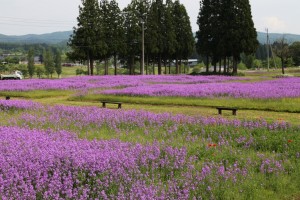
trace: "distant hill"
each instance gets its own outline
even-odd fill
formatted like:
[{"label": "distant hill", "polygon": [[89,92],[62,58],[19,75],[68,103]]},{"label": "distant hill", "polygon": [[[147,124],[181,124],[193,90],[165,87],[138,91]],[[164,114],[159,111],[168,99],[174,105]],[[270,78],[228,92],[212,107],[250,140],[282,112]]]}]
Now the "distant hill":
[{"label": "distant hill", "polygon": [[[43,34],[38,35],[36,34],[31,34],[20,36],[9,36],[0,34],[0,42],[11,43],[29,43],[27,44],[39,43],[54,44],[65,43],[68,41],[70,36],[73,32],[71,31],[66,31],[62,32],[58,32]],[[271,43],[272,43],[283,36],[283,34],[288,43],[292,43],[296,41],[300,41],[300,35],[292,34],[269,33]],[[258,32],[258,41],[263,44],[266,43],[266,39],[267,37],[266,33],[262,32]]]},{"label": "distant hill", "polygon": [[[273,33],[269,33],[270,43],[272,43],[277,40],[283,37],[284,35],[284,39],[285,37],[287,43],[292,43],[298,41],[300,41],[300,35],[292,34],[287,34]],[[258,34],[258,41],[263,44],[265,44],[267,40],[267,33],[261,32],[256,33]]]},{"label": "distant hill", "polygon": [[9,36],[0,34],[0,42],[11,43],[25,43],[32,44],[37,43],[56,44],[64,42],[67,42],[69,38],[72,33],[72,31],[66,31],[62,32],[58,32],[43,34],[38,35],[36,34],[31,34],[20,36]]}]

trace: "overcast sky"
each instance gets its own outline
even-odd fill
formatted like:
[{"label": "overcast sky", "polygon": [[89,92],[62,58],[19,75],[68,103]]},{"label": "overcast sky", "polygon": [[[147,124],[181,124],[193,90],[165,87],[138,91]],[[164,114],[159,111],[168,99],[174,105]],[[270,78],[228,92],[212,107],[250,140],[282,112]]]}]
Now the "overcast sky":
[{"label": "overcast sky", "polygon": [[[0,13],[0,34],[13,35],[36,34],[47,33],[61,31],[72,30],[72,27],[76,26],[76,18],[78,15],[78,7],[82,0],[1,0]],[[299,10],[300,6],[300,0],[250,0],[253,18],[257,31],[264,31],[268,28],[269,32],[280,33],[287,33],[300,34],[300,28],[299,24],[300,14]],[[193,31],[197,31],[197,25],[196,23],[199,10],[199,0],[180,0],[186,7],[188,13],[192,24]],[[117,0],[117,1],[122,9],[132,0]]]}]

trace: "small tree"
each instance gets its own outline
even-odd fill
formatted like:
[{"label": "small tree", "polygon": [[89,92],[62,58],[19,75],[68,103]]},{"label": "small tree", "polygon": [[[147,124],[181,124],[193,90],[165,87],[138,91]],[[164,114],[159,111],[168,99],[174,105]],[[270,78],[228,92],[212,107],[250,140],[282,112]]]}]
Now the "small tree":
[{"label": "small tree", "polygon": [[27,67],[28,69],[28,73],[30,77],[31,78],[32,78],[35,72],[34,59],[34,50],[31,48],[28,52],[28,57],[27,55],[28,63]]},{"label": "small tree", "polygon": [[62,72],[61,57],[61,53],[57,50],[56,49],[54,60],[55,68],[56,74],[57,72],[58,78],[59,78]]},{"label": "small tree", "polygon": [[24,77],[27,77],[28,73],[28,69],[26,65],[22,64],[18,65],[17,69],[15,69],[21,71]]},{"label": "small tree", "polygon": [[262,66],[262,61],[258,59],[255,59],[253,62],[253,66],[256,68],[261,68]]},{"label": "small tree", "polygon": [[295,42],[291,45],[290,45],[289,49],[294,62],[296,66],[300,66],[300,42]]},{"label": "small tree", "polygon": [[286,41],[285,37],[283,35],[283,37],[274,42],[272,46],[273,46],[274,53],[281,59],[282,74],[285,74],[285,64],[290,56],[289,46]]},{"label": "small tree", "polygon": [[55,72],[55,68],[54,63],[52,51],[50,49],[44,52],[44,65],[46,74],[52,78],[52,74]]},{"label": "small tree", "polygon": [[36,74],[38,78],[40,78],[44,75],[42,74],[45,74],[45,69],[43,67],[39,66],[37,66],[36,70]]}]

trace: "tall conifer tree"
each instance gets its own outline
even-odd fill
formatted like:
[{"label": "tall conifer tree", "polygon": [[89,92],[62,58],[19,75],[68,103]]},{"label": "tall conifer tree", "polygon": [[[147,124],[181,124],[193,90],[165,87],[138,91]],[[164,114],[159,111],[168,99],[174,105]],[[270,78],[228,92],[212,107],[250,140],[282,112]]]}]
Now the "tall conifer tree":
[{"label": "tall conifer tree", "polygon": [[173,12],[175,28],[176,39],[177,41],[175,51],[176,69],[176,73],[179,74],[179,63],[181,64],[182,59],[187,59],[189,55],[193,52],[195,40],[194,39],[192,31],[191,26],[190,20],[185,8],[184,5],[180,4],[179,0],[175,0],[173,9],[175,10]]},{"label": "tall conifer tree", "polygon": [[99,18],[99,13],[100,13],[98,1],[96,0],[82,0],[82,6],[79,6],[79,15],[77,19],[78,22],[77,27],[74,27],[73,34],[69,41],[69,45],[72,49],[72,51],[69,55],[74,58],[75,57],[87,60],[89,64],[88,71],[90,75],[93,75],[94,61],[100,57],[100,56],[105,54],[107,50],[107,47],[103,41],[103,33],[101,28],[101,24]]},{"label": "tall conifer tree", "polygon": [[29,51],[28,52],[28,57],[27,55],[28,62],[28,66],[27,64],[28,71],[30,78],[32,78],[35,72],[34,59],[34,49],[32,48],[31,47]]},{"label": "tall conifer tree", "polygon": [[148,30],[147,30],[150,42],[149,44],[149,48],[155,60],[157,60],[158,66],[158,75],[162,74],[162,55],[164,51],[166,38],[165,37],[164,31],[165,21],[165,10],[164,5],[162,0],[155,0],[151,5],[148,17]]},{"label": "tall conifer tree", "polygon": [[214,64],[222,58],[231,57],[233,58],[233,74],[237,74],[237,66],[241,53],[245,53],[247,55],[255,53],[257,46],[258,46],[257,35],[252,18],[249,0],[201,0],[200,5],[200,9],[198,19],[199,30],[197,33],[197,52],[212,58]]}]

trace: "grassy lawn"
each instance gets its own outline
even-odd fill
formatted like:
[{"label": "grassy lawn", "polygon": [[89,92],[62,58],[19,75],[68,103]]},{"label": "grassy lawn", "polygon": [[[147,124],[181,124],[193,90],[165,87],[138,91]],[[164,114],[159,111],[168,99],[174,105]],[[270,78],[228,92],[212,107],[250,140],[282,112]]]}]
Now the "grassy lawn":
[{"label": "grassy lawn", "polygon": [[[99,95],[89,95],[81,97],[76,97],[74,91],[59,91],[51,90],[49,91],[39,91],[17,92],[0,92],[3,100],[5,96],[11,96],[11,98],[26,99],[36,101],[45,104],[54,105],[56,104],[82,106],[102,106],[100,102],[102,100],[117,101],[123,102],[122,108],[128,110],[134,109],[139,110],[146,110],[157,113],[169,112],[175,114],[184,114],[194,116],[196,115],[217,117],[218,115],[215,107],[220,106],[236,107],[239,109],[236,117],[232,115],[231,111],[223,111],[223,117],[230,119],[249,119],[253,120],[261,118],[264,118],[268,121],[279,121],[283,120],[295,124],[299,124],[300,118],[300,98],[275,100],[255,100],[255,101],[247,99],[203,99],[197,98],[153,97],[135,97]],[[109,103],[106,107],[115,109],[117,106]]]}]

